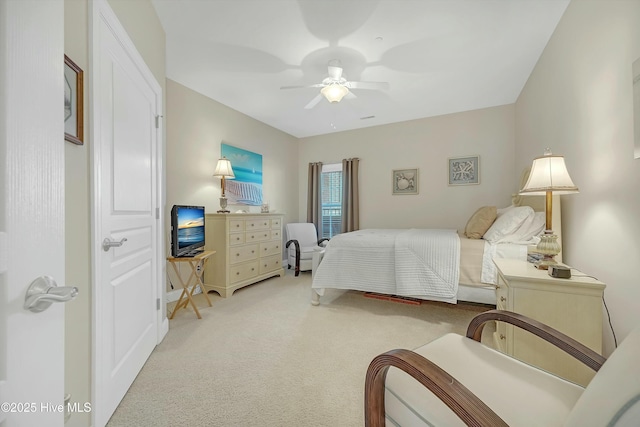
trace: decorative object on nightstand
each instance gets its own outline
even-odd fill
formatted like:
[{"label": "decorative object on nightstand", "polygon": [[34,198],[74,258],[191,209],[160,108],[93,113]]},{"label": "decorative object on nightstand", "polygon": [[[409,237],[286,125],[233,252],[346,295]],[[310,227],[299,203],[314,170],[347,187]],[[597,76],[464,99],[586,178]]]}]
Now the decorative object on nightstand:
[{"label": "decorative object on nightstand", "polygon": [[553,258],[561,252],[561,246],[557,240],[558,236],[553,233],[552,226],[552,192],[561,195],[565,194],[578,193],[578,188],[572,181],[568,173],[563,156],[553,155],[548,147],[543,156],[534,159],[529,177],[525,185],[520,192],[520,194],[527,195],[546,195],[546,204],[545,208],[546,216],[546,228],[536,249],[537,252],[541,253],[544,257],[536,266],[541,269],[548,269],[549,265],[557,264]]},{"label": "decorative object on nightstand", "polygon": [[219,213],[229,213],[230,211],[226,209],[227,207],[227,200],[225,192],[225,179],[234,179],[235,177],[230,161],[225,157],[221,158],[223,159],[219,159],[213,176],[221,178],[221,184],[222,194],[220,198],[220,204],[221,210],[216,211]]}]

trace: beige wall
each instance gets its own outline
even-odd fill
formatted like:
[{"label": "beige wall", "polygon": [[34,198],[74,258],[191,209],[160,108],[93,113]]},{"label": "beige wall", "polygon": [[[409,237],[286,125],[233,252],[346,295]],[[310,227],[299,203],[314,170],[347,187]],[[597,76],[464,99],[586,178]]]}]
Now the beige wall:
[{"label": "beige wall", "polygon": [[[90,190],[89,153],[91,128],[89,121],[89,87],[87,0],[64,0],[65,22],[65,52],[84,72],[84,145],[76,145],[65,141],[65,263],[66,285],[79,287],[79,295],[74,301],[65,305],[65,393],[70,393],[72,401],[82,403],[90,401],[91,355],[91,311],[90,240]],[[73,414],[66,425],[71,427],[90,426],[90,414]]]},{"label": "beige wall", "polygon": [[[640,285],[635,268],[640,257],[640,200],[637,190],[640,179],[640,160],[633,159],[633,136],[632,63],[640,57],[640,2],[623,0],[596,1],[592,0],[574,0],[570,4],[516,104],[516,166],[521,167],[528,164],[548,146],[556,153],[564,155],[571,178],[581,190],[579,194],[562,196],[564,262],[607,283],[605,298],[618,339],[624,338],[632,328],[640,324]],[[606,354],[613,349],[611,329],[605,320],[604,327]]]},{"label": "beige wall", "polygon": [[[513,166],[514,150],[514,105],[503,106],[319,136],[300,139],[299,181],[299,219],[306,220],[307,167],[309,162],[338,163],[344,158],[360,157],[361,228],[400,228],[423,227],[463,229],[468,219],[477,208],[486,205],[509,206],[511,194],[517,190],[518,180],[513,178],[518,174]],[[480,155],[480,185],[448,186],[448,157]],[[392,195],[392,169],[419,168],[419,195]]]},{"label": "beige wall", "polygon": [[[65,142],[65,217],[66,277],[67,285],[77,286],[80,292],[78,298],[65,306],[65,393],[72,393],[72,401],[82,403],[90,400],[91,376],[91,316],[90,199],[91,189],[90,152],[91,142],[89,81],[91,72],[88,60],[88,51],[90,43],[88,29],[88,0],[65,0],[65,52],[84,72],[84,122],[85,128],[84,145],[80,146]],[[158,18],[149,0],[128,1],[120,0],[109,0],[110,4],[154,75],[164,90],[165,78],[165,35]],[[90,414],[74,413],[66,426],[90,426]]]},{"label": "beige wall", "polygon": [[[217,162],[221,155],[220,143],[224,143],[263,155],[263,190],[264,200],[270,202],[270,210],[285,214],[285,222],[297,221],[298,197],[298,139],[238,112],[167,78],[167,191],[166,216],[174,204],[203,205],[208,213],[214,213],[220,208],[219,201],[221,194],[220,180],[212,176]],[[228,206],[231,211],[242,209],[258,213],[261,208],[242,205]],[[169,227],[165,231],[168,238]]]}]

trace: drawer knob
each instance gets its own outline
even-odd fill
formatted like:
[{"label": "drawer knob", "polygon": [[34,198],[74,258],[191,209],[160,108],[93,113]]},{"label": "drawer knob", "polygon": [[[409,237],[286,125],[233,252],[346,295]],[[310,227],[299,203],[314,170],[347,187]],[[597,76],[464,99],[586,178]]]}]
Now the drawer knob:
[{"label": "drawer knob", "polygon": [[501,302],[505,302],[506,300],[506,298],[502,296],[501,295],[500,300]]},{"label": "drawer knob", "polygon": [[505,340],[506,338],[507,337],[503,334],[500,334],[500,338],[501,340]]},{"label": "drawer knob", "polygon": [[238,254],[237,252],[236,256],[240,256],[239,252]]},{"label": "drawer knob", "polygon": [[256,268],[251,268],[251,271],[254,271],[255,269]]},{"label": "drawer knob", "polygon": [[254,251],[253,249],[251,252],[252,254],[256,252]]},{"label": "drawer knob", "polygon": [[267,251],[267,248],[265,246],[264,250]]},{"label": "drawer knob", "polygon": [[236,272],[236,275],[239,275],[240,273],[241,272]]},{"label": "drawer knob", "polygon": [[279,245],[277,245],[276,248],[277,250],[279,247]]}]

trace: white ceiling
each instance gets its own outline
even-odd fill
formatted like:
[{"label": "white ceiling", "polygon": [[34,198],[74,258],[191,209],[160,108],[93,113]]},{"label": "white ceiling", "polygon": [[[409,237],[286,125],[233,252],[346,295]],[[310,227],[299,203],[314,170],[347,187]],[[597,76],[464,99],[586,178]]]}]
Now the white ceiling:
[{"label": "white ceiling", "polygon": [[[514,103],[570,0],[152,0],[166,33],[167,53],[167,77],[238,111],[296,137],[304,137]],[[324,99],[312,109],[303,109],[319,92],[318,88],[280,90],[281,86],[315,84],[327,76],[327,63],[334,59],[341,60],[346,80],[389,82],[389,90],[351,90],[356,96],[331,104]]]}]

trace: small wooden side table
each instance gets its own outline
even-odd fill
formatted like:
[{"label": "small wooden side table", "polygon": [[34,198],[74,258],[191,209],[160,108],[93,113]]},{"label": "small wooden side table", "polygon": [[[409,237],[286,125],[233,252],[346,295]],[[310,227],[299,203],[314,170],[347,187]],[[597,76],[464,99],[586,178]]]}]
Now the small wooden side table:
[{"label": "small wooden side table", "polygon": [[[203,282],[200,275],[197,274],[198,267],[199,265],[202,273],[206,263],[210,256],[216,253],[216,251],[204,251],[197,255],[192,257],[167,257],[167,261],[171,264],[183,289],[176,305],[169,319],[173,319],[177,311],[181,308],[186,308],[190,303],[193,308],[199,320],[201,316],[193,299],[193,294],[198,285],[199,285],[210,307],[212,306]],[[191,267],[191,273],[186,282],[182,279],[177,266],[178,263],[188,263]]]}]

